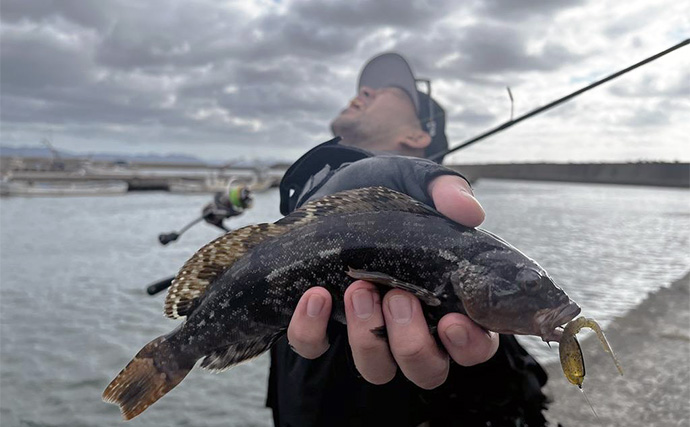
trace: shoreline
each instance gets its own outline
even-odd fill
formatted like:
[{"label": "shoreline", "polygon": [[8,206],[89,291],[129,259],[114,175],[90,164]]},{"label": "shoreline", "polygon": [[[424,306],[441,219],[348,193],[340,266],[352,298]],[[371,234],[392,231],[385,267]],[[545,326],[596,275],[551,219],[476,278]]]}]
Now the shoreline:
[{"label": "shoreline", "polygon": [[486,164],[456,164],[447,166],[461,173],[471,181],[486,178],[588,183],[605,184],[636,185],[684,188],[690,188],[690,163],[639,162],[635,163],[508,163]]},{"label": "shoreline", "polygon": [[576,426],[581,425],[608,426],[686,426],[690,424],[690,331],[690,271],[669,286],[650,293],[642,303],[624,315],[615,319],[604,331],[624,370],[624,376],[619,375],[609,355],[605,353],[594,334],[590,334],[581,343],[586,365],[586,375],[583,388],[598,415],[597,420],[579,389],[566,380],[558,362],[550,363],[544,367],[550,376],[544,391],[552,401],[545,414],[551,425]]}]

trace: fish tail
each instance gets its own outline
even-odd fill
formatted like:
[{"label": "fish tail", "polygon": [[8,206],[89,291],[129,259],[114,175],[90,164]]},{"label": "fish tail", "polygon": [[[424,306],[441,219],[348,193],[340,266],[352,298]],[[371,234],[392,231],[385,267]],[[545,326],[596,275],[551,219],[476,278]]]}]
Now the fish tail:
[{"label": "fish tail", "polygon": [[128,420],[134,418],[179,384],[186,376],[194,366],[196,359],[191,358],[178,351],[171,345],[166,336],[161,336],[144,346],[122,371],[113,379],[103,392],[102,398],[105,402],[119,404],[124,419]]}]

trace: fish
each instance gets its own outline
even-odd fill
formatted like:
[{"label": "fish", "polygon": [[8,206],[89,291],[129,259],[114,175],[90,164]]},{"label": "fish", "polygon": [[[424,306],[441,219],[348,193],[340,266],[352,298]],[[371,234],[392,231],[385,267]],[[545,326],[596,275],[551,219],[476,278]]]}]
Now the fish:
[{"label": "fish", "polygon": [[345,323],[344,292],[354,279],[370,280],[383,292],[395,288],[411,291],[421,302],[431,332],[442,316],[450,312],[464,313],[486,330],[508,334],[536,335],[548,342],[561,338],[560,326],[574,318],[581,310],[536,262],[499,237],[481,228],[469,228],[454,222],[430,207],[406,195],[384,187],[368,187],[336,193],[310,202],[274,223],[252,225],[227,233],[201,248],[180,269],[166,297],[164,312],[167,317],[184,320],[177,328],[145,345],[105,389],[102,400],[119,405],[124,419],[134,418],[179,384],[199,361],[201,367],[213,371],[222,371],[263,354],[284,334],[300,297],[310,286],[324,286],[333,297],[332,320]]}]

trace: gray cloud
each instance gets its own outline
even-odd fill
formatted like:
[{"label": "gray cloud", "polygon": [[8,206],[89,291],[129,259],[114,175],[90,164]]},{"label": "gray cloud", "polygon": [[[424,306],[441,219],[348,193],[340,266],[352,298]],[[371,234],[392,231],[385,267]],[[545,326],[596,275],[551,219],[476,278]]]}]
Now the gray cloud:
[{"label": "gray cloud", "polygon": [[661,108],[642,108],[633,111],[631,115],[624,120],[623,123],[636,128],[643,127],[648,127],[665,126],[670,124],[669,114]]},{"label": "gray cloud", "polygon": [[3,31],[2,40],[2,57],[0,79],[4,93],[13,93],[25,91],[29,89],[34,92],[53,87],[71,88],[91,79],[92,65],[83,51],[88,48],[88,41],[83,39],[69,40],[60,40],[58,32],[39,27],[24,29],[13,27]]},{"label": "gray cloud", "polygon": [[[266,146],[292,156],[328,136],[328,124],[354,93],[356,74],[366,59],[386,49],[403,52],[419,75],[434,78],[436,94],[447,103],[449,129],[467,132],[496,124],[508,110],[504,86],[510,85],[522,99],[548,89],[547,82],[559,86],[573,77],[599,73],[601,65],[588,65],[591,58],[602,58],[602,52],[586,33],[576,51],[562,30],[599,21],[597,37],[622,37],[627,49],[641,49],[652,43],[636,30],[664,10],[663,6],[621,10],[628,21],[593,15],[580,23],[553,22],[563,12],[586,8],[595,2],[531,1],[527,3],[486,0],[460,4],[447,0],[417,0],[345,1],[307,0],[270,3],[222,4],[210,0],[190,2],[169,1],[97,0],[4,0],[0,6],[2,24],[0,62],[3,143],[34,142],[37,133],[53,130],[64,138],[96,145],[101,141],[122,141],[123,146],[165,150],[169,143],[179,147],[209,147],[222,153],[246,152]],[[614,101],[687,97],[690,87],[680,74],[659,72],[633,84],[617,85],[606,92]],[[641,106],[636,112],[605,119],[627,126],[667,126],[651,106]],[[567,115],[554,113],[559,120]],[[681,31],[677,25],[668,31]]]},{"label": "gray cloud", "polygon": [[675,123],[680,124],[687,123],[687,114],[683,114],[690,104],[686,99],[657,99],[639,106],[627,110],[621,123],[622,125],[631,127],[636,129],[641,128],[646,132],[653,131],[654,128],[658,128],[671,126]]},{"label": "gray cloud", "polygon": [[463,109],[461,112],[447,115],[447,120],[475,126],[488,127],[496,122],[496,116],[487,112],[479,112],[473,109]]},{"label": "gray cloud", "polygon": [[528,52],[529,35],[516,28],[502,25],[482,23],[469,27],[456,42],[458,56],[436,70],[443,75],[465,76],[475,82],[492,83],[491,77],[502,74],[529,71],[551,71],[577,60],[579,56],[568,51],[568,49],[554,42],[546,42],[539,52],[532,53]]},{"label": "gray cloud", "polygon": [[577,0],[564,2],[548,0],[530,0],[514,1],[492,0],[484,0],[479,3],[478,12],[484,16],[494,20],[509,21],[514,23],[526,20],[541,20],[546,18],[553,19],[559,12],[583,5],[586,0]]},{"label": "gray cloud", "polygon": [[112,12],[118,5],[113,1],[105,2],[97,0],[3,0],[0,10],[4,22],[20,22],[25,20],[44,23],[60,19],[66,20],[84,27],[101,30],[107,27],[111,21]]},{"label": "gray cloud", "polygon": [[345,2],[332,2],[317,0],[310,0],[297,3],[291,11],[297,15],[299,19],[316,23],[325,27],[336,28],[362,28],[366,29],[375,28],[380,28],[383,22],[386,26],[404,28],[424,28],[442,17],[450,10],[457,7],[452,0],[437,0],[415,1],[402,3],[398,0],[380,0],[376,1],[356,0]]},{"label": "gray cloud", "polygon": [[630,10],[622,10],[616,15],[616,19],[611,22],[606,24],[603,29],[603,33],[608,37],[615,38],[629,34],[642,26],[648,21],[650,16],[658,15],[658,13],[668,6],[660,2],[650,2],[643,7]]},{"label": "gray cloud", "polygon": [[557,41],[545,41],[538,50],[530,49],[530,44],[544,35],[541,30],[530,30],[510,25],[482,22],[478,22],[469,25],[458,27],[448,23],[439,26],[423,37],[400,36],[393,49],[405,53],[412,52],[410,61],[417,74],[453,81],[460,81],[473,85],[496,87],[518,84],[523,81],[525,72],[548,72],[557,70],[581,60],[583,55],[572,52]]},{"label": "gray cloud", "polygon": [[613,86],[609,89],[609,93],[616,96],[626,98],[669,97],[686,98],[690,97],[690,73],[686,72],[681,72],[670,78],[666,75],[659,75],[647,74],[636,83],[626,82]]}]

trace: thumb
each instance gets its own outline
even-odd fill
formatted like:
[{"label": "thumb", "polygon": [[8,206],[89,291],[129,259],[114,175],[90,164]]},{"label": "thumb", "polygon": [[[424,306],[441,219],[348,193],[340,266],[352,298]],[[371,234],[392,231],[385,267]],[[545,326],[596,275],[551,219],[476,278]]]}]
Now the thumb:
[{"label": "thumb", "polygon": [[485,218],[485,213],[482,207],[474,196],[469,184],[464,179],[454,175],[442,175],[432,180],[428,187],[428,193],[431,197],[438,211],[454,221],[469,227],[475,227],[481,224]]}]

